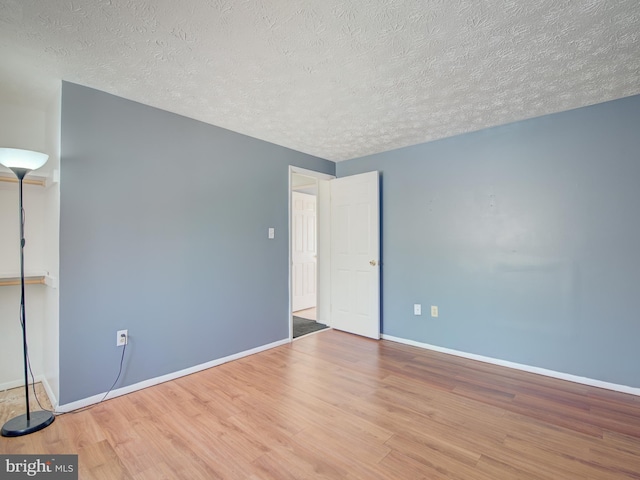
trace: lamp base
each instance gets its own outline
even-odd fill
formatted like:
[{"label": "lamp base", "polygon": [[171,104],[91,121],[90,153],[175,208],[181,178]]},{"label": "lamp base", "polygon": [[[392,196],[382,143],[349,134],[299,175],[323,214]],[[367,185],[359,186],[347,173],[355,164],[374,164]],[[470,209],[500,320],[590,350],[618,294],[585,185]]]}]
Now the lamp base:
[{"label": "lamp base", "polygon": [[54,421],[55,417],[52,412],[44,411],[36,411],[30,413],[30,420],[27,420],[27,415],[25,414],[16,417],[8,421],[3,425],[1,433],[3,437],[15,437],[30,434],[43,429],[49,425]]}]

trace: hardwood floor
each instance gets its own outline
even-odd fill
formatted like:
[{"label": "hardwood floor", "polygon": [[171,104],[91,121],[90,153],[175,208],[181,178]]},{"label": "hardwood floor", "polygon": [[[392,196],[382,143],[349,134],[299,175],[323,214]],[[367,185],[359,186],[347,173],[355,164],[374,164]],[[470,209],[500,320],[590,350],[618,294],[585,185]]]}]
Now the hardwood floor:
[{"label": "hardwood floor", "polygon": [[462,479],[485,480],[512,479],[640,479],[640,397],[585,386],[384,341],[378,342],[335,331],[327,331],[265,352],[105,402],[80,413],[62,415],[46,430],[24,437],[0,440],[2,453],[79,453],[80,478],[183,479]]},{"label": "hardwood floor", "polygon": [[312,320],[317,320],[317,311],[316,307],[315,307],[307,309],[301,310],[292,313],[294,314],[292,315],[307,319]]}]

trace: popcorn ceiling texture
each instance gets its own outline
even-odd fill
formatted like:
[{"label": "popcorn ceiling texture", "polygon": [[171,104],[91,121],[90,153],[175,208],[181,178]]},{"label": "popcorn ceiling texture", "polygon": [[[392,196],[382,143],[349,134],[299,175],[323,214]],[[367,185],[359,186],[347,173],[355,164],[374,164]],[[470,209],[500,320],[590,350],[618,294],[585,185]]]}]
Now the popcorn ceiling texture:
[{"label": "popcorn ceiling texture", "polygon": [[[357,1],[319,0],[0,0],[0,51],[5,79],[0,86],[5,91],[28,86],[36,96],[46,92],[51,80],[61,78],[331,160],[343,160],[640,93],[640,2],[636,0],[501,0],[361,0]],[[9,70],[28,72],[23,79],[10,81]]]}]

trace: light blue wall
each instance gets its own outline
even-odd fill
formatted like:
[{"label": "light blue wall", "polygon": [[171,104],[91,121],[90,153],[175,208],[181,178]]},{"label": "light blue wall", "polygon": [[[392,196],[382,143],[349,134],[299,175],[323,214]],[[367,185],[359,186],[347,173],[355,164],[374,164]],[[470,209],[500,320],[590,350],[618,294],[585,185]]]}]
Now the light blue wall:
[{"label": "light blue wall", "polygon": [[[64,82],[62,94],[60,278],[60,404],[65,404],[106,391],[115,379],[122,350],[115,346],[116,330],[128,328],[131,340],[127,349],[126,368],[117,388],[288,338],[288,164],[333,174],[334,163],[74,84]],[[267,240],[267,227],[276,227],[276,240]]]},{"label": "light blue wall", "polygon": [[[338,177],[376,169],[382,171],[383,259],[383,333],[397,337],[634,387],[640,387],[640,95],[593,106],[336,164]],[[418,317],[412,315],[412,304],[422,302],[425,315]],[[440,318],[429,318],[429,305],[440,306]]]}]

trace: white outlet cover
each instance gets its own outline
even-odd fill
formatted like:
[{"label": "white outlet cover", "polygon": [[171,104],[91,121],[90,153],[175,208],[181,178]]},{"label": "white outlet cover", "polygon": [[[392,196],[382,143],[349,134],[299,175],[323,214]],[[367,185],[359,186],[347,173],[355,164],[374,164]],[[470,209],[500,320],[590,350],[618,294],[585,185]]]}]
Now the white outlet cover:
[{"label": "white outlet cover", "polygon": [[[121,330],[117,331],[117,341],[116,346],[123,346],[127,344],[128,342],[128,330],[124,329],[126,330]],[[124,334],[125,335],[124,339],[120,336]]]}]

